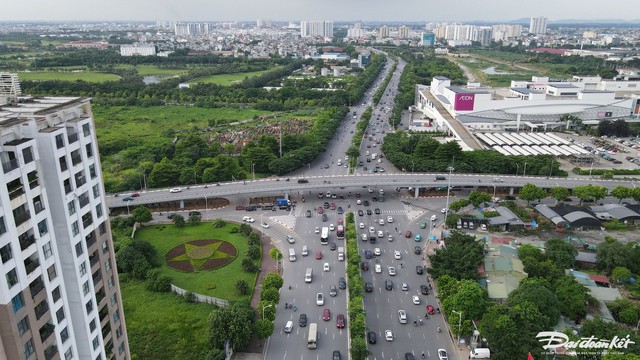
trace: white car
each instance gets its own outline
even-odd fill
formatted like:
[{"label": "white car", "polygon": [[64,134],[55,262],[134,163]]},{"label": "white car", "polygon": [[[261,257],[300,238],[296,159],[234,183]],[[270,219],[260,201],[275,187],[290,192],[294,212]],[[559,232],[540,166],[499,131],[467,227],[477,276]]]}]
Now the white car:
[{"label": "white car", "polygon": [[270,228],[270,225],[265,222],[261,222],[260,226],[264,228]]},{"label": "white car", "polygon": [[361,205],[362,203],[362,202],[359,198],[356,203],[358,204],[356,205]]},{"label": "white car", "polygon": [[409,287],[407,283],[402,283],[401,289],[404,291],[408,291],[409,289]]},{"label": "white car", "polygon": [[436,215],[432,215],[430,219],[432,220],[430,221],[436,221],[437,220],[437,216]]},{"label": "white car", "polygon": [[324,304],[324,297],[322,293],[317,293],[316,300],[316,304],[319,306],[323,306]]},{"label": "white car", "polygon": [[248,216],[245,216],[241,219],[246,222],[251,223],[255,222],[255,221],[252,217]]},{"label": "white car", "polygon": [[396,250],[395,252],[394,250],[394,258],[397,260],[401,260],[402,256],[400,251]]},{"label": "white car", "polygon": [[393,223],[394,221],[393,217],[392,216],[388,216],[387,221],[389,223]]},{"label": "white car", "polygon": [[437,354],[438,352],[438,360],[448,360],[448,355],[446,350],[444,349],[438,349]]},{"label": "white car", "polygon": [[360,229],[364,229],[365,227],[364,223],[360,222],[362,223],[359,223],[359,227]]},{"label": "white car", "polygon": [[320,228],[321,227],[317,226],[315,228],[315,234],[319,234],[320,232]]},{"label": "white car", "polygon": [[390,267],[392,266],[388,267],[388,274],[391,276],[395,276],[396,274],[396,272],[395,267]]},{"label": "white car", "polygon": [[375,228],[372,226],[370,226],[369,229],[369,233],[373,235],[374,233],[375,235]]},{"label": "white car", "polygon": [[420,300],[419,296],[415,295],[412,298],[412,300],[413,304],[418,305],[422,304],[421,303],[421,298]]},{"label": "white car", "polygon": [[381,249],[379,248],[375,248],[374,251],[374,255],[376,256],[380,256],[381,254]]},{"label": "white car", "polygon": [[442,212],[443,214],[447,212],[447,208],[442,208],[441,210],[441,214]]},{"label": "white car", "polygon": [[329,230],[332,231],[336,230],[335,229],[335,228],[334,224],[330,224],[329,226]]},{"label": "white car", "polygon": [[381,265],[379,264],[375,264],[375,272],[377,273],[381,273],[382,271]]},{"label": "white car", "polygon": [[380,226],[384,226],[384,223],[385,225],[384,219],[380,219],[379,218],[378,223]]},{"label": "white car", "polygon": [[368,239],[368,235],[366,233],[362,233],[364,234],[361,234],[361,237],[362,241],[367,241]]},{"label": "white car", "polygon": [[178,187],[176,188],[174,188],[170,189],[170,193],[178,193],[182,191],[182,189]]},{"label": "white car", "polygon": [[289,244],[293,244],[295,243],[295,239],[294,237],[290,235],[286,235],[286,240],[287,240]]},{"label": "white car", "polygon": [[407,322],[407,315],[405,310],[398,310],[398,312],[399,322],[402,324],[406,324]]},{"label": "white car", "polygon": [[373,189],[372,188],[368,188],[368,192],[371,193],[373,193]]},{"label": "white car", "polygon": [[394,336],[391,330],[385,330],[385,340],[388,341],[392,341],[394,340]]},{"label": "white car", "polygon": [[326,272],[330,271],[330,266],[328,262],[325,262],[323,266],[323,271]]},{"label": "white car", "polygon": [[382,230],[378,230],[377,234],[378,238],[383,238],[384,236],[384,234]]},{"label": "white car", "polygon": [[389,234],[388,235],[388,241],[391,242],[392,242],[394,238],[393,235]]}]

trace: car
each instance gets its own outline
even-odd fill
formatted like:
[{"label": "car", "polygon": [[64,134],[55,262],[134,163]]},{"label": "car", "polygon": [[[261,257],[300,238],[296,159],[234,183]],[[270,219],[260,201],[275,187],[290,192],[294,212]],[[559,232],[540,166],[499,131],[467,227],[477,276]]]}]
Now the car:
[{"label": "car", "polygon": [[418,275],[422,275],[424,271],[424,270],[423,266],[419,265],[417,265],[416,268],[416,272]]},{"label": "car", "polygon": [[337,213],[339,214],[343,214],[344,212],[343,208],[342,207],[338,207],[337,209]]},{"label": "car", "polygon": [[364,288],[365,292],[372,292],[373,290],[373,284],[370,282],[365,282]]},{"label": "car", "polygon": [[390,342],[394,340],[394,336],[391,330],[385,330],[384,335],[385,333],[385,340]]},{"label": "car", "polygon": [[377,340],[377,337],[375,332],[373,331],[369,331],[367,334],[367,339],[369,344],[376,344]]},{"label": "car", "polygon": [[320,232],[320,227],[318,226],[316,226],[314,232],[316,233],[314,234],[319,234]]},{"label": "car", "polygon": [[409,288],[408,284],[403,282],[401,288],[404,291],[408,291],[409,289]]},{"label": "car", "polygon": [[329,206],[329,202],[324,202],[324,209],[329,209],[330,205]]},{"label": "car", "polygon": [[342,217],[339,217],[337,221],[338,225],[343,225],[344,223],[344,222]]},{"label": "car", "polygon": [[334,224],[330,224],[329,226],[329,230],[332,231],[336,230],[335,229],[335,228]]},{"label": "car", "polygon": [[199,211],[191,211],[187,214],[190,216],[202,216],[201,212]]},{"label": "car", "polygon": [[357,199],[356,203],[357,205],[361,205],[362,204],[362,200],[361,199]]},{"label": "car", "polygon": [[340,277],[338,281],[338,285],[339,289],[343,289],[342,290],[346,289],[346,281],[344,277]]},{"label": "car", "polygon": [[140,193],[136,192],[134,192],[129,196],[134,197],[139,197],[140,195]]},{"label": "car", "polygon": [[325,196],[326,198],[330,198],[331,196],[331,191],[327,191]]},{"label": "car", "polygon": [[389,233],[387,236],[387,238],[389,242],[392,242],[394,238],[392,234]]},{"label": "car", "polygon": [[438,349],[437,352],[438,356],[438,360],[448,360],[448,354],[446,350],[444,349]]},{"label": "car", "polygon": [[413,233],[409,230],[408,229],[405,233],[405,237],[407,238],[411,238],[412,234]]},{"label": "car", "polygon": [[301,327],[305,327],[307,323],[307,315],[305,314],[300,314],[299,319],[299,326]]},{"label": "car", "polygon": [[401,260],[402,256],[400,251],[396,250],[394,252],[394,258],[397,260]]},{"label": "car", "polygon": [[329,309],[327,308],[326,307],[323,311],[323,313],[322,317],[324,321],[329,321],[331,318],[331,314]]},{"label": "car", "polygon": [[487,224],[481,224],[481,230],[486,231],[487,229]]},{"label": "car", "polygon": [[432,315],[436,314],[435,313],[435,310],[433,306],[431,305],[427,305],[426,308],[427,314]]},{"label": "car", "polygon": [[326,222],[328,221],[328,217],[327,214],[322,214],[322,222]]},{"label": "car", "polygon": [[412,295],[412,300],[413,304],[418,305],[420,305],[421,301],[422,300],[418,297],[420,296],[415,295],[413,297]]},{"label": "car", "polygon": [[420,227],[421,229],[425,229],[426,227],[426,223],[420,223]]},{"label": "car", "polygon": [[369,249],[365,250],[364,249],[364,254],[366,259],[370,259],[372,258],[372,254],[371,250],[367,250]]},{"label": "car", "polygon": [[316,298],[316,303],[319,307],[320,306],[324,305],[324,297],[322,293],[317,293]]},{"label": "car", "polygon": [[330,210],[334,210],[336,209],[336,205],[332,202],[332,204],[331,202],[329,208]]},{"label": "car", "polygon": [[383,238],[384,236],[384,232],[382,230],[378,230],[377,234],[378,238]]},{"label": "car", "polygon": [[404,358],[405,356],[405,360],[415,360],[415,358],[413,354],[409,352],[407,352],[406,354],[405,352]]},{"label": "car", "polygon": [[361,194],[358,192],[355,193],[356,198],[360,198]]},{"label": "car", "polygon": [[367,262],[361,262],[361,266],[360,264],[361,270],[366,271],[370,270],[369,269],[369,263]]},{"label": "car", "polygon": [[360,229],[364,229],[365,227],[364,223],[360,222],[362,223],[359,223],[359,227]]},{"label": "car", "polygon": [[264,222],[261,222],[260,226],[263,228],[270,228],[270,225],[267,223],[263,221]]},{"label": "car", "polygon": [[372,211],[369,209],[366,210],[367,215],[372,215]]},{"label": "car", "polygon": [[322,258],[322,252],[320,251],[316,251],[316,253],[315,257],[317,260],[321,260]]},{"label": "car", "polygon": [[441,211],[441,213],[445,214],[445,212],[446,214],[448,210],[447,209],[447,208],[442,208]]},{"label": "car", "polygon": [[287,240],[289,244],[293,244],[295,243],[295,239],[294,237],[290,235],[286,235],[286,240]]},{"label": "car", "polygon": [[330,242],[329,244],[329,248],[331,251],[335,251],[337,247],[336,243],[334,242]]},{"label": "car", "polygon": [[362,233],[361,236],[362,241],[367,241],[368,239],[368,237],[366,233]]},{"label": "car", "polygon": [[384,223],[385,225],[384,219],[380,219],[379,218],[378,223],[380,226],[384,226]]},{"label": "car", "polygon": [[312,214],[310,210],[307,210],[305,214],[305,215],[307,218],[311,218]]},{"label": "car", "polygon": [[298,180],[297,182],[301,184],[310,182],[306,179],[298,179]]},{"label": "car", "polygon": [[446,181],[446,178],[443,176],[436,176],[435,179],[435,181]]},{"label": "car", "polygon": [[133,201],[134,199],[134,197],[130,196],[124,196],[122,199],[122,201]]},{"label": "car", "polygon": [[167,215],[168,220],[169,219],[172,219],[178,215],[175,213],[171,213]]},{"label": "car", "polygon": [[336,324],[337,328],[344,328],[345,326],[345,318],[344,314],[338,314],[336,318]]},{"label": "car", "polygon": [[371,193],[375,192],[374,191],[372,188],[368,188],[368,192]]},{"label": "car", "polygon": [[[324,193],[320,192],[318,196],[319,199],[320,197],[320,199],[324,197]],[[325,168],[328,168],[328,164],[327,167]]]},{"label": "car", "polygon": [[237,205],[235,208],[235,210],[240,210],[238,211],[242,210],[245,210],[245,206],[241,205]]},{"label": "car", "polygon": [[414,248],[414,252],[416,255],[420,255],[422,252],[422,248],[419,246],[415,246]]},{"label": "car", "polygon": [[432,221],[436,221],[437,219],[437,214],[436,216],[435,214],[431,216],[430,220]]},{"label": "car", "polygon": [[381,249],[379,248],[375,248],[374,251],[374,255],[376,256],[380,256],[381,254]]},{"label": "car", "polygon": [[332,356],[332,360],[341,360],[341,355],[340,351],[336,350],[334,350]]},{"label": "car", "polygon": [[302,256],[308,256],[309,252],[307,245],[304,245],[302,249]]},{"label": "car", "polygon": [[387,222],[389,223],[393,223],[394,221],[393,217],[392,216],[388,216],[387,218]]},{"label": "car", "polygon": [[376,215],[377,215],[381,214],[381,210],[379,208],[375,208],[374,211]]},{"label": "car", "polygon": [[170,193],[177,193],[182,192],[182,189],[178,187],[170,189]]},{"label": "car", "polygon": [[500,182],[500,183],[504,181],[502,180],[504,179],[496,177],[491,180],[494,182]]},{"label": "car", "polygon": [[390,280],[386,280],[385,283],[385,289],[391,291],[393,288],[393,282]]},{"label": "car", "polygon": [[396,272],[395,267],[389,266],[388,268],[388,272],[390,276],[395,276],[396,274]]},{"label": "car", "polygon": [[420,285],[420,290],[421,294],[426,295],[430,294],[429,293],[428,288],[428,286],[423,284],[424,285]]},{"label": "car", "polygon": [[398,310],[398,314],[399,322],[402,324],[406,324],[407,322],[407,315],[405,310]]},{"label": "car", "polygon": [[368,200],[364,200],[363,203],[364,206],[370,206],[370,204]]},{"label": "car", "polygon": [[375,264],[375,272],[378,273],[382,273],[382,268],[380,264]]},{"label": "car", "polygon": [[363,210],[358,210],[358,212],[357,212],[359,216],[363,216],[364,214]]},{"label": "car", "polygon": [[330,271],[330,264],[327,262],[325,262],[323,266],[323,271],[326,272]]},{"label": "car", "polygon": [[324,213],[324,209],[322,207],[318,207],[317,209],[317,213],[319,214],[323,214]]},{"label": "car", "polygon": [[422,240],[422,236],[419,234],[418,233],[415,237],[415,241],[418,242],[420,242]]},{"label": "car", "polygon": [[370,226],[369,229],[369,233],[373,235],[374,233],[375,235],[375,228],[372,226]]}]

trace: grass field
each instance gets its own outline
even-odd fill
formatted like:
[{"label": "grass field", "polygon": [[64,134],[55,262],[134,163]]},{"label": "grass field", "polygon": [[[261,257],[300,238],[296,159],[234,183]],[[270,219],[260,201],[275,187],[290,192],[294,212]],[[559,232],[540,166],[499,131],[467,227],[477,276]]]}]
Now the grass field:
[{"label": "grass field", "polygon": [[239,233],[231,233],[231,229],[239,225],[229,223],[221,228],[213,228],[211,223],[202,223],[196,226],[187,225],[183,228],[179,228],[172,224],[144,227],[136,232],[136,238],[146,240],[156,248],[163,260],[167,252],[176,246],[192,240],[211,239],[218,239],[227,241],[237,247],[237,258],[229,264],[219,269],[197,272],[183,272],[172,269],[163,264],[160,270],[173,278],[173,284],[184,289],[201,294],[229,300],[248,299],[250,295],[240,295],[235,287],[237,281],[243,279],[252,287],[258,274],[245,272],[240,265],[248,246],[247,237]]},{"label": "grass field", "polygon": [[209,329],[208,316],[216,308],[211,305],[199,303],[188,303],[181,298],[171,293],[157,293],[146,290],[143,283],[130,281],[120,283],[130,348],[133,359],[176,360],[199,360],[204,359],[208,350],[208,333]]},{"label": "grass field", "polygon": [[143,65],[135,65],[137,66],[129,65],[119,65],[115,68],[130,69],[135,67],[137,70],[139,75],[143,76],[150,75],[155,75],[174,76],[179,75],[186,74],[187,70],[186,68],[175,68],[177,69],[162,68],[155,65],[141,64]]},{"label": "grass field", "polygon": [[224,86],[229,86],[237,82],[240,82],[246,78],[250,78],[252,77],[259,76],[269,71],[276,69],[276,67],[266,70],[251,72],[247,72],[228,74],[223,74],[210,76],[192,80],[190,83],[212,83]]},{"label": "grass field", "polygon": [[50,72],[43,71],[41,72],[19,72],[19,76],[21,80],[35,80],[46,81],[50,80],[73,81],[80,80],[88,82],[98,82],[115,81],[119,80],[119,76],[113,74],[99,73],[86,71],[84,72],[56,72],[52,71]]}]

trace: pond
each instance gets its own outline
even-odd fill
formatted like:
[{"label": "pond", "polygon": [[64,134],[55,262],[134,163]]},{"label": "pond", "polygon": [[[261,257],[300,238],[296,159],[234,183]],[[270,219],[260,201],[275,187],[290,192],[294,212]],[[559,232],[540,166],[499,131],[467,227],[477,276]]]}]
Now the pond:
[{"label": "pond", "polygon": [[161,82],[159,78],[157,76],[153,75],[148,75],[143,77],[143,82],[147,85],[152,84],[156,84]]}]

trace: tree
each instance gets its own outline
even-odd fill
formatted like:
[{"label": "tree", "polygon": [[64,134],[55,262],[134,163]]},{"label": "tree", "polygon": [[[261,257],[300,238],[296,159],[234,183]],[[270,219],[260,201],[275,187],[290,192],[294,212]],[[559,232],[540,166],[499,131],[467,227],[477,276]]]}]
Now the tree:
[{"label": "tree", "polygon": [[434,254],[429,256],[432,266],[430,272],[433,278],[437,279],[441,276],[445,275],[449,275],[459,280],[464,279],[477,279],[479,275],[477,271],[479,265],[483,262],[484,256],[484,249],[482,243],[476,241],[474,236],[455,231],[447,238],[446,247],[437,250]]},{"label": "tree", "polygon": [[245,257],[242,261],[241,265],[244,271],[250,272],[254,272],[258,271],[258,267],[254,262],[254,261],[247,257]]},{"label": "tree", "polygon": [[528,204],[529,204],[531,200],[539,200],[546,197],[546,193],[544,189],[540,188],[533,184],[527,182],[519,192],[519,197],[524,200],[527,200]]},{"label": "tree", "polygon": [[522,333],[517,322],[509,316],[509,308],[502,304],[493,304],[489,310],[484,315],[480,323],[480,329],[482,336],[486,338],[491,344],[493,350],[492,357],[499,360],[506,360],[522,358],[526,355],[526,350],[523,352],[521,341]]},{"label": "tree", "polygon": [[273,273],[268,273],[264,278],[262,283],[262,287],[264,288],[268,288],[281,289],[283,285],[283,279],[279,274]]},{"label": "tree", "polygon": [[584,186],[578,186],[573,188],[573,194],[580,199],[580,204],[585,200],[589,199],[596,201],[602,199],[606,196],[607,192],[607,188],[603,186],[598,186],[589,184]]},{"label": "tree", "polygon": [[624,245],[616,239],[609,237],[605,237],[605,241],[597,245],[596,264],[598,268],[610,274],[614,268],[627,265],[628,253]]},{"label": "tree", "polygon": [[258,314],[259,318],[263,318],[263,317],[272,321],[274,321],[276,316],[276,312],[277,304],[269,301],[261,300],[258,304],[257,311],[258,309]]},{"label": "tree", "polygon": [[249,291],[249,286],[246,280],[241,279],[236,282],[236,289],[243,295],[247,294]]},{"label": "tree", "polygon": [[457,291],[459,283],[456,279],[448,275],[443,275],[436,280],[438,289],[438,292],[441,299],[445,299],[450,297],[454,295]]},{"label": "tree", "polygon": [[579,252],[573,246],[566,242],[560,239],[551,239],[546,241],[545,246],[545,253],[546,257],[553,261],[559,269],[570,269],[574,267],[575,262],[575,258]]},{"label": "tree", "polygon": [[269,255],[272,259],[278,263],[282,258],[282,252],[277,248],[274,247],[269,250]]},{"label": "tree", "polygon": [[260,294],[260,297],[261,301],[268,301],[277,304],[279,301],[280,297],[279,290],[274,288],[263,288]]},{"label": "tree", "polygon": [[205,360],[225,360],[226,356],[224,350],[223,350],[215,348],[210,350],[209,350],[205,358]]},{"label": "tree", "polygon": [[253,245],[254,246],[249,246],[246,251],[246,255],[250,258],[254,260],[256,260],[260,258],[261,254],[261,249],[259,246]]},{"label": "tree", "polygon": [[201,215],[191,214],[190,214],[188,218],[188,221],[190,225],[195,226],[199,225],[201,223],[201,219],[202,219]]},{"label": "tree", "polygon": [[627,283],[632,276],[633,275],[630,270],[625,267],[619,267],[621,266],[614,268],[611,274],[611,280],[615,282],[616,283]]},{"label": "tree", "polygon": [[164,157],[160,162],[155,164],[152,171],[149,175],[149,182],[150,186],[157,187],[168,186],[175,185],[178,181],[180,175],[180,171],[177,165],[172,162],[171,160],[166,157]]},{"label": "tree", "polygon": [[243,350],[248,344],[254,332],[254,327],[255,315],[250,305],[247,301],[240,301],[238,302],[232,302],[229,306],[221,308],[212,312],[209,318],[210,327],[209,328],[209,341],[212,348],[223,349],[226,339],[230,340],[235,348],[239,351]]},{"label": "tree", "polygon": [[618,199],[620,204],[622,200],[627,198],[631,198],[633,193],[631,188],[630,188],[623,186],[618,186],[611,190],[611,195]]},{"label": "tree", "polygon": [[127,273],[134,278],[140,280],[144,280],[147,275],[147,271],[152,267],[140,251],[131,245],[127,245],[127,246],[119,250],[116,257],[116,263],[120,272]]},{"label": "tree", "polygon": [[534,246],[530,244],[524,244],[518,248],[518,258],[522,260],[526,258],[532,257],[539,261],[543,260],[544,256],[544,255],[541,249]]},{"label": "tree", "polygon": [[563,271],[557,267],[555,263],[548,259],[538,260],[533,257],[527,257],[522,260],[524,267],[524,271],[527,273],[529,278],[541,278],[545,279],[551,283],[563,275]]},{"label": "tree", "polygon": [[483,203],[492,201],[491,200],[491,195],[485,192],[472,191],[469,196],[469,201],[473,204],[474,208],[479,206]]},{"label": "tree", "polygon": [[133,219],[137,222],[141,224],[148,222],[152,220],[152,216],[151,212],[147,207],[143,206],[138,206],[133,210],[132,215]]},{"label": "tree", "polygon": [[179,228],[184,227],[185,223],[185,220],[183,216],[179,214],[175,214],[173,217],[172,221],[174,222],[175,226]]},{"label": "tree", "polygon": [[264,340],[266,339],[273,334],[274,328],[274,324],[272,321],[265,319],[260,319],[256,321],[255,328],[256,335],[257,335],[259,339]]},{"label": "tree", "polygon": [[555,283],[556,291],[555,290],[558,300],[560,312],[569,318],[577,322],[585,317],[587,308],[588,294],[589,290],[583,285],[578,283],[573,276],[563,276]]},{"label": "tree", "polygon": [[519,305],[521,306],[526,303],[532,304],[540,312],[541,316],[535,322],[543,327],[552,327],[557,321],[559,317],[559,306],[557,297],[549,288],[549,284],[544,280],[537,278],[535,279],[529,278],[522,280],[518,288],[510,293],[508,297],[507,305],[512,308]]},{"label": "tree", "polygon": [[465,318],[476,319],[481,318],[489,302],[488,295],[485,290],[481,288],[477,282],[473,280],[463,280],[459,282],[456,293],[449,297],[443,300],[443,307],[448,311],[458,309],[464,309]]},{"label": "tree", "polygon": [[569,196],[569,190],[565,187],[559,186],[555,186],[551,188],[551,196],[555,199],[556,199],[558,203],[562,201]]}]

